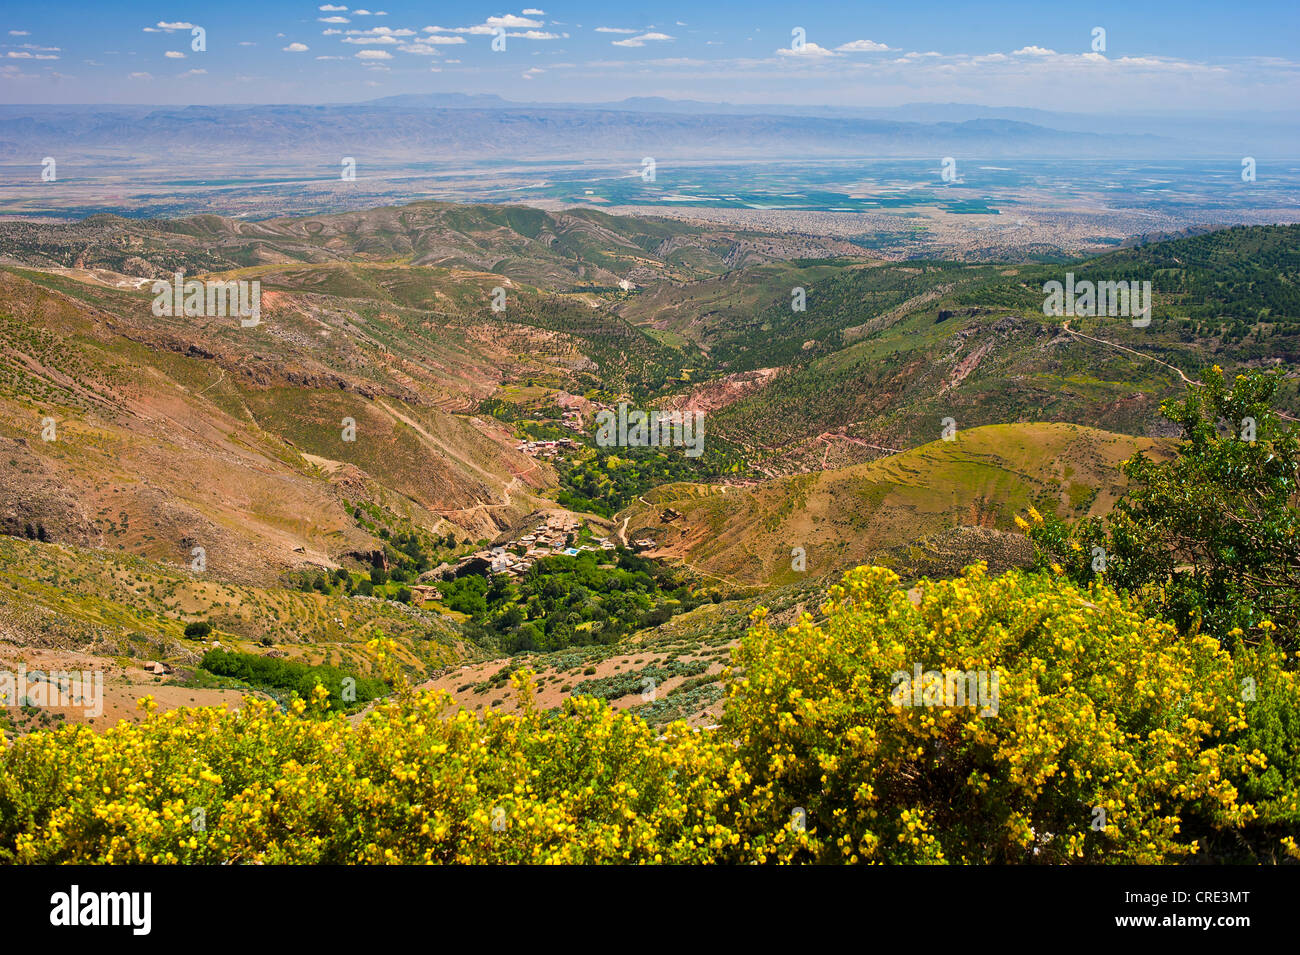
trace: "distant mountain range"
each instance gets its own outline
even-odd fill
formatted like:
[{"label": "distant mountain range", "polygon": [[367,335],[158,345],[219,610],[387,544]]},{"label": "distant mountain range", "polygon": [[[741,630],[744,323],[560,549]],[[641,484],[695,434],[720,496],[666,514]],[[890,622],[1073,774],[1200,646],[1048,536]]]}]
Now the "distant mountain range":
[{"label": "distant mountain range", "polygon": [[1300,122],[1300,110],[1281,112],[1223,113],[1213,114],[1193,112],[1150,114],[1131,113],[1103,114],[962,103],[916,103],[887,107],[810,104],[764,104],[717,102],[659,97],[631,97],[609,102],[525,102],[508,100],[495,94],[432,93],[428,94],[401,94],[374,99],[362,104],[398,108],[548,109],[620,110],[624,111],[708,115],[775,115],[807,117],[877,119],[917,123],[960,122],[981,119],[1005,119],[1069,131],[1096,131],[1103,125],[1113,131],[1131,131],[1145,126],[1147,132],[1198,129],[1205,133],[1226,128],[1272,129],[1284,131],[1294,138]]},{"label": "distant mountain range", "polygon": [[382,159],[606,159],[631,155],[681,158],[928,157],[937,156],[1115,158],[1175,158],[1216,155],[1300,155],[1294,117],[1270,114],[1218,118],[1117,116],[1107,117],[955,104],[923,104],[896,108],[764,106],[638,98],[612,103],[513,103],[494,95],[432,94],[391,96],[364,103],[317,106],[0,106],[0,157],[17,160],[77,150],[95,155],[130,154],[132,158],[192,156],[214,159],[363,156]]}]

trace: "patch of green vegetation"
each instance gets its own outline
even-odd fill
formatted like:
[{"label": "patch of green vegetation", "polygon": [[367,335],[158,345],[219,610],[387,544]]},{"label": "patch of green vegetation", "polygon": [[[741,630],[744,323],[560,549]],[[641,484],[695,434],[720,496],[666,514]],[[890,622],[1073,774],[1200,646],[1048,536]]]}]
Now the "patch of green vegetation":
[{"label": "patch of green vegetation", "polygon": [[284,659],[215,649],[206,652],[200,664],[201,668],[216,676],[228,678],[281,699],[287,696],[310,701],[316,686],[323,686],[329,691],[329,708],[350,712],[360,708],[370,701],[389,692],[387,686],[380,680],[356,675],[328,665],[311,665]]},{"label": "patch of green vegetation", "polygon": [[571,646],[594,644],[610,645],[641,628],[655,626],[710,599],[677,572],[621,549],[612,553],[585,551],[576,556],[558,555],[539,559],[517,582],[506,576],[469,575],[441,584],[445,606],[471,616],[466,633],[484,645],[494,645],[507,653],[560,650]]},{"label": "patch of green vegetation", "polygon": [[563,485],[556,499],[562,507],[610,518],[645,493],[662,485],[679,482],[706,482],[740,470],[744,458],[732,449],[706,436],[704,443],[705,453],[697,457],[686,457],[685,448],[624,447],[610,448],[590,448],[583,456],[558,458],[557,467]]}]

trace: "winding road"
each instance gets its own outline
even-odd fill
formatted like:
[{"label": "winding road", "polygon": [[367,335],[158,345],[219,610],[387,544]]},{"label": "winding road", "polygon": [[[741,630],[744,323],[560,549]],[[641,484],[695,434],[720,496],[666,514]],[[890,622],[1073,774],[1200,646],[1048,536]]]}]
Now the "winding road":
[{"label": "winding road", "polygon": [[1093,337],[1071,329],[1068,320],[1062,323],[1062,329],[1071,335],[1113,348],[1127,352],[1141,358],[1152,361],[1177,373],[1184,383],[1200,387],[1203,383],[1190,379],[1177,367],[1131,348],[1111,342]]}]

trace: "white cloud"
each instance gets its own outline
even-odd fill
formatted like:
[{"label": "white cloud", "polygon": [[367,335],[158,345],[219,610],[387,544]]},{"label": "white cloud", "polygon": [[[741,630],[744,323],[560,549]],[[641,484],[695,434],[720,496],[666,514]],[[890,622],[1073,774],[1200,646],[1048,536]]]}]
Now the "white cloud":
[{"label": "white cloud", "polygon": [[1012,55],[1049,56],[1057,56],[1056,51],[1049,49],[1036,46],[1027,46],[1015,51]]},{"label": "white cloud", "polygon": [[562,38],[559,35],[543,31],[531,30],[521,32],[512,32],[505,34],[509,37],[516,38],[523,38],[533,40],[549,40]]},{"label": "white cloud", "polygon": [[606,27],[596,27],[594,31],[600,33],[621,34],[634,34],[639,32],[633,29]]},{"label": "white cloud", "polygon": [[536,76],[544,73],[544,70],[537,68],[530,68],[522,73],[521,77],[526,80],[530,80]]},{"label": "white cloud", "polygon": [[836,50],[842,52],[877,52],[891,50],[885,43],[880,43],[870,40],[862,39],[864,40],[857,40],[837,46]]},{"label": "white cloud", "polygon": [[661,33],[650,32],[641,34],[637,36],[622,40],[612,41],[612,45],[623,47],[644,47],[647,41],[670,41],[674,39],[672,36]]},{"label": "white cloud", "polygon": [[545,16],[545,11],[533,8],[526,8],[521,11],[522,14],[526,16]]},{"label": "white cloud", "polygon": [[54,55],[33,53],[26,51],[8,51],[6,55],[8,58],[17,59],[52,60],[57,60],[60,58]]},{"label": "white cloud", "polygon": [[779,55],[783,56],[825,58],[838,56],[838,54],[813,42],[805,42],[801,48],[795,49],[788,47],[784,47],[774,51]]},{"label": "white cloud", "polygon": [[398,43],[397,39],[391,36],[376,36],[354,37],[350,36],[344,38],[342,42],[351,44],[366,45],[393,45]]},{"label": "white cloud", "polygon": [[181,59],[185,58],[185,53],[178,51],[167,51],[163,54],[166,58],[175,59]]},{"label": "white cloud", "polygon": [[485,24],[468,27],[448,28],[440,26],[427,26],[423,28],[423,32],[432,33],[445,33],[468,34],[484,35],[494,33],[496,28]]},{"label": "white cloud", "polygon": [[498,29],[523,28],[535,28],[543,26],[544,22],[510,14],[508,15],[488,17],[483,23],[467,27],[459,27],[427,26],[423,28],[423,32],[430,33],[442,33],[483,35],[494,34]]},{"label": "white cloud", "polygon": [[197,69],[191,69],[179,75],[182,78],[201,75],[206,75],[207,71],[204,69],[201,68]]},{"label": "white cloud", "polygon": [[309,47],[301,42],[294,42],[283,48],[283,52],[299,53],[308,51]]},{"label": "white cloud", "polygon": [[[419,42],[442,45],[446,45],[463,44],[467,42],[463,36],[444,36],[435,34],[430,36],[421,38]],[[424,28],[427,30],[431,28]]]},{"label": "white cloud", "polygon": [[319,6],[318,10],[326,12],[347,12],[348,7],[341,5],[324,4]]},{"label": "white cloud", "polygon": [[510,28],[531,28],[540,27],[545,24],[541,21],[511,14],[501,16],[495,16],[486,18],[485,25],[492,27],[500,26]]},{"label": "white cloud", "polygon": [[153,81],[153,76],[146,72],[134,72],[128,75],[128,79],[148,81]]},{"label": "white cloud", "polygon": [[349,18],[340,16],[332,16],[330,17],[318,18],[318,22],[333,24],[345,24],[351,22]]},{"label": "white cloud", "polygon": [[391,53],[384,50],[367,49],[359,51],[354,55],[358,58],[373,61],[382,60],[389,60],[393,58]]},{"label": "white cloud", "polygon": [[8,33],[11,36],[28,36],[30,35],[29,31],[21,30],[9,30]]},{"label": "white cloud", "polygon": [[178,22],[165,22],[161,21],[156,24],[156,28],[168,32],[179,30],[189,30],[193,29],[195,25],[189,22],[182,21]]}]

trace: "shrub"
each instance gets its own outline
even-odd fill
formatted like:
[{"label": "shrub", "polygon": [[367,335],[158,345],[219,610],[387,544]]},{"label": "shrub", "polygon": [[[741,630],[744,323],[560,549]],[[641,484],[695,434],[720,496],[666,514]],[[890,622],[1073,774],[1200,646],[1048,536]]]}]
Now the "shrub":
[{"label": "shrub", "polygon": [[1283,380],[1280,374],[1254,371],[1238,376],[1229,387],[1218,366],[1204,373],[1202,386],[1189,386],[1183,401],[1165,401],[1161,412],[1182,430],[1173,459],[1161,462],[1139,453],[1121,466],[1130,486],[1105,521],[1091,519],[1073,524],[1035,516],[1033,524],[1016,518],[1034,542],[1042,563],[1059,562],[1075,580],[1085,584],[1101,573],[1114,586],[1147,594],[1153,608],[1187,633],[1209,632],[1233,645],[1232,630],[1250,631],[1266,619],[1282,628],[1277,636],[1293,650],[1300,647],[1294,636],[1300,626],[1300,428],[1285,424],[1272,408]]},{"label": "shrub", "polygon": [[[1290,742],[1300,728],[1300,691],[1272,645],[1231,657],[1209,636],[1183,637],[1101,582],[1082,589],[1057,574],[1012,572],[992,580],[978,564],[953,581],[921,582],[914,602],[888,569],[859,567],[833,589],[819,625],[809,617],[778,633],[760,608],[738,651],[721,730],[697,732],[678,722],[660,731],[591,697],[570,698],[561,713],[542,713],[533,702],[529,672],[510,675],[521,698],[521,713],[452,711],[446,694],[401,692],[354,723],[328,707],[329,689],[317,685],[286,709],[250,697],[239,711],[209,708],[155,712],[97,733],[86,726],[63,726],[0,744],[0,862],[856,862],[1148,862],[1300,857],[1295,843],[1298,762]],[[890,691],[918,663],[925,669],[998,672],[996,715],[965,706],[898,706]],[[237,654],[207,655],[206,666],[288,681],[289,662]],[[189,812],[204,808],[208,831],[193,832]],[[1239,689],[1245,676],[1256,680],[1255,701]]]},{"label": "shrub", "polygon": [[[315,715],[302,703],[286,714],[252,699],[237,712],[209,709],[153,714],[139,724],[119,723],[101,736],[86,728],[69,727],[20,739],[0,756],[0,862],[367,863],[420,862],[704,862],[735,834],[714,823],[725,797],[717,781],[726,779],[725,753],[680,725],[661,739],[642,721],[618,715],[594,700],[574,700],[562,715],[449,712],[446,694],[421,694],[382,706],[354,727],[341,716]],[[207,831],[193,832],[190,813],[204,808]]]},{"label": "shrub", "polygon": [[[353,708],[358,704],[363,704],[386,692],[386,686],[379,680],[358,677],[331,666],[321,665],[316,666],[292,660],[215,649],[206,652],[199,666],[211,673],[232,678],[257,688],[286,691],[304,699],[310,698],[318,686],[324,686],[327,692],[327,704],[331,707]],[[354,680],[355,700],[345,700],[341,697],[344,679]]]},{"label": "shrub", "polygon": [[[959,579],[923,584],[915,605],[888,569],[858,568],[833,590],[825,624],[815,625],[808,616],[782,634],[767,626],[760,611],[737,656],[746,677],[733,685],[723,727],[736,739],[743,771],[758,782],[743,828],[760,860],[999,863],[1022,862],[1162,862],[1191,856],[1199,847],[1179,826],[1184,815],[1195,814],[1216,828],[1235,828],[1251,818],[1227,777],[1249,769],[1250,758],[1221,737],[1247,726],[1230,656],[1208,637],[1180,639],[1173,625],[1156,621],[1103,585],[1081,590],[1060,576],[1014,572],[991,580],[977,564]],[[896,673],[912,675],[917,664],[924,670],[996,671],[999,675],[996,717],[968,707],[893,706],[890,693]],[[806,831],[792,831],[791,814],[802,810]],[[1097,806],[1106,812],[1104,829],[1093,830]]]}]

